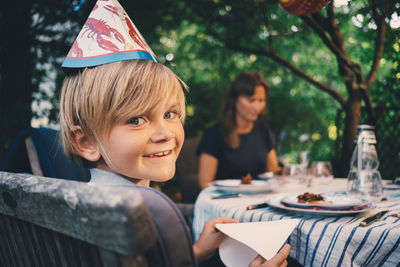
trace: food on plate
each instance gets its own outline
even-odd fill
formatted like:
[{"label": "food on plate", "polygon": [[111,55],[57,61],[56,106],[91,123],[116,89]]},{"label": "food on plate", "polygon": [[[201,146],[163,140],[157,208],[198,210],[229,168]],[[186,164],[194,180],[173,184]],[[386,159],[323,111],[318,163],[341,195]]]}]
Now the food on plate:
[{"label": "food on plate", "polygon": [[245,176],[241,177],[241,184],[251,184],[253,179],[250,173],[249,173]]},{"label": "food on plate", "polygon": [[303,194],[297,196],[298,202],[298,203],[302,203],[321,204],[326,204],[328,205],[333,203],[330,201],[326,201],[324,197],[320,194],[315,194],[307,192]]}]

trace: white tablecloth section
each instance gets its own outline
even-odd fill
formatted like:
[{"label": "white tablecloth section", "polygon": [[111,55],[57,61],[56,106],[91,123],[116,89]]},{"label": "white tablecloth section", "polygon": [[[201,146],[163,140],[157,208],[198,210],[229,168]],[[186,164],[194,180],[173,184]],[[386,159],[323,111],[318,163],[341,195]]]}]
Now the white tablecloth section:
[{"label": "white tablecloth section", "polygon": [[[378,204],[378,208],[366,213],[359,214],[355,216],[335,217],[305,216],[276,209],[269,207],[247,211],[246,207],[252,204],[261,203],[273,195],[269,194],[257,195],[248,195],[238,198],[218,199],[212,200],[211,196],[218,193],[214,187],[209,187],[201,192],[195,204],[193,228],[194,240],[198,238],[205,222],[211,219],[222,216],[234,218],[242,222],[259,221],[267,221],[296,218],[301,220],[287,241],[291,246],[290,256],[296,259],[305,266],[400,266],[400,219],[388,215],[395,213],[400,213],[400,198],[391,198]],[[304,185],[287,185],[279,188],[279,193],[298,192],[323,192],[345,190],[346,179],[336,179],[327,185],[308,187]],[[359,223],[366,217],[382,209],[387,209],[391,210],[379,221],[374,223],[367,227],[360,227]]]}]

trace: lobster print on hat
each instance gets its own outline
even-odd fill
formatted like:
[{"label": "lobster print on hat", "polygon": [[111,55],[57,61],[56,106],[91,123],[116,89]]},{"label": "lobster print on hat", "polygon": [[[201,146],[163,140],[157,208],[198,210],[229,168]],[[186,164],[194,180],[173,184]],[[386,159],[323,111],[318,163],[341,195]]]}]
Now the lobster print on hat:
[{"label": "lobster print on hat", "polygon": [[98,0],[72,46],[62,65],[65,68],[81,68],[100,65],[123,60],[142,59],[149,59],[158,62],[157,58],[123,8],[117,0]]},{"label": "lobster print on hat", "polygon": [[87,34],[88,38],[96,39],[98,46],[106,50],[113,51],[120,51],[117,45],[114,45],[112,41],[107,40],[102,37],[103,36],[113,39],[112,37],[117,40],[124,45],[125,40],[121,34],[115,29],[107,25],[105,21],[92,18],[88,18],[84,27],[84,28],[88,28],[81,34]]}]

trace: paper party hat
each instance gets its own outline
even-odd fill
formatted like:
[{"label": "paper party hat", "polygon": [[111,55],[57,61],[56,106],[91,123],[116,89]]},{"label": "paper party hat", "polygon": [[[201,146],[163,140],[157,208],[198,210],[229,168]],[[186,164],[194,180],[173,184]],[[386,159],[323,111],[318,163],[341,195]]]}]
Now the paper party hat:
[{"label": "paper party hat", "polygon": [[71,48],[62,65],[65,68],[80,68],[100,65],[117,61],[137,59],[146,59],[158,62],[157,58],[129,17],[117,0],[98,0]]}]

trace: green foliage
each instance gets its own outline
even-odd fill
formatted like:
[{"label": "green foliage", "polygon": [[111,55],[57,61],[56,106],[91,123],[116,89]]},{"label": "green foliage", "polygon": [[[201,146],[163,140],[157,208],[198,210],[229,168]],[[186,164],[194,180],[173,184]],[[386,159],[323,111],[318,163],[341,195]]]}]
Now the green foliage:
[{"label": "green foliage", "polygon": [[[160,45],[153,46],[161,61],[170,66],[180,75],[189,86],[189,91],[187,95],[188,115],[185,127],[186,136],[198,136],[209,126],[216,121],[219,109],[225,90],[237,74],[246,70],[260,70],[272,86],[271,93],[268,103],[268,112],[265,118],[271,126],[277,138],[278,150],[281,155],[294,151],[309,150],[314,158],[320,160],[328,158],[333,143],[328,136],[327,124],[334,123],[335,112],[337,105],[325,94],[317,90],[310,90],[309,85],[275,63],[265,58],[260,56],[235,53],[225,48],[217,41],[204,33],[204,27],[184,22],[178,29],[160,33],[161,39]],[[298,55],[306,66],[308,57],[313,53],[311,48],[308,55]],[[296,41],[290,39],[285,42],[286,46],[296,47]],[[173,61],[166,61],[166,54],[174,54]],[[313,66],[312,70],[322,68],[322,66]],[[323,52],[317,52],[323,57]]]}]

